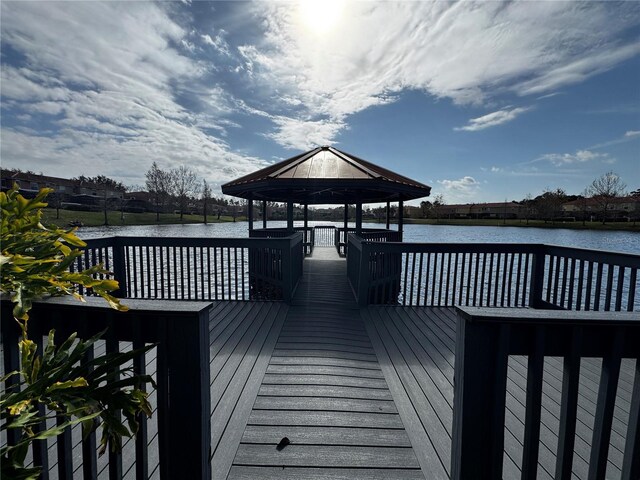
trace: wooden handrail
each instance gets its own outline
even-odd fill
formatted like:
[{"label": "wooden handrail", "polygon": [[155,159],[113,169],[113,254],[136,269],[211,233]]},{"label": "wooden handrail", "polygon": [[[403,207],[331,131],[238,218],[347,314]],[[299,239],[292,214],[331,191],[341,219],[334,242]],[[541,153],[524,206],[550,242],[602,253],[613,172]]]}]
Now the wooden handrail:
[{"label": "wooden handrail", "polygon": [[306,248],[302,241],[303,233],[274,238],[179,238],[115,237],[87,241],[87,246],[82,257],[78,258],[73,268],[79,271],[101,262],[114,273],[114,277],[120,282],[119,297],[128,298],[195,300],[288,300],[302,272],[299,267],[293,268],[289,260],[298,258],[293,250]]},{"label": "wooden handrail", "polygon": [[537,478],[543,362],[545,356],[559,356],[564,358],[559,440],[556,455],[556,479],[571,479],[575,433],[580,357],[603,357],[589,465],[589,479],[604,479],[605,475],[614,406],[621,358],[636,359],[634,390],[631,401],[622,473],[622,480],[638,479],[640,475],[640,349],[640,319],[636,313],[624,312],[545,311],[528,309],[459,307],[456,350],[452,456],[452,480],[502,478],[507,363],[509,355],[528,355],[527,388],[522,473],[522,478]]},{"label": "wooden handrail", "polygon": [[[356,246],[361,263],[357,267],[351,262],[347,263],[364,274],[358,276],[365,281],[364,286],[360,281],[358,301],[361,305],[380,303],[427,306],[453,306],[457,305],[513,307],[517,306],[549,309],[634,311],[639,302],[638,270],[640,266],[640,255],[600,251],[541,244],[406,243],[390,242],[369,242],[364,237]],[[356,274],[352,272],[348,274],[353,285]]]},{"label": "wooden handrail", "polygon": [[[159,443],[157,452],[148,452],[146,417],[140,417],[141,427],[135,441],[125,445],[128,454],[135,456],[137,468],[144,469],[150,459],[155,462],[159,460],[161,479],[182,478],[209,479],[211,475],[209,458],[210,446],[210,412],[209,317],[212,304],[205,302],[142,300],[128,300],[124,302],[130,309],[126,312],[115,312],[102,299],[86,298],[86,304],[68,297],[34,302],[30,315],[34,319],[29,325],[29,336],[42,346],[42,337],[55,328],[58,342],[75,331],[85,340],[106,329],[107,351],[120,348],[122,342],[132,342],[134,349],[146,344],[157,343],[156,354],[157,410],[155,416],[158,427]],[[1,303],[3,320],[1,324],[5,372],[19,370],[19,360],[16,347],[20,334],[16,322],[10,321],[12,304],[4,298]],[[58,438],[58,463],[61,476],[75,454],[69,430]],[[95,431],[83,444],[83,468],[89,472],[97,467]],[[121,454],[109,454],[110,478],[122,478]],[[39,449],[39,442],[33,442],[35,462],[42,465],[42,454],[47,455],[46,449]],[[134,371],[144,373],[145,361],[134,361]]]}]

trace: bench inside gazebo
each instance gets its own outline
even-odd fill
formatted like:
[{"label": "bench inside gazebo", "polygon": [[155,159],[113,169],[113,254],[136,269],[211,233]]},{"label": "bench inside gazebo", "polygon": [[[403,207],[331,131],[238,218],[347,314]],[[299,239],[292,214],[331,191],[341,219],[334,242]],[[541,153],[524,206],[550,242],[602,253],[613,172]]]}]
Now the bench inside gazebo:
[{"label": "bench inside gazebo", "polygon": [[[572,479],[640,479],[640,288],[638,276],[640,256],[542,244],[410,243],[402,242],[402,202],[428,195],[431,188],[331,147],[317,148],[222,186],[224,193],[249,200],[249,238],[171,238],[115,237],[91,240],[73,268],[79,270],[103,261],[114,272],[129,311],[119,315],[90,297],[85,305],[55,298],[34,304],[33,316],[44,320],[29,327],[33,339],[55,327],[62,335],[76,330],[86,337],[109,327],[103,351],[125,350],[152,342],[159,345],[133,364],[134,371],[154,375],[158,386],[151,399],[157,407],[151,420],[142,419],[139,435],[125,443],[123,452],[96,457],[96,433],[82,439],[79,428],[68,428],[58,439],[36,442],[29,458],[44,469],[43,478],[280,479]],[[306,220],[308,204],[356,204],[356,227],[310,228]],[[378,229],[362,229],[362,204],[399,202],[398,230]],[[287,202],[287,229],[253,228],[253,201]],[[15,344],[20,333],[10,319],[10,303],[3,301],[2,343],[5,373],[19,366]],[[294,228],[293,203],[304,205],[305,226]]]}]

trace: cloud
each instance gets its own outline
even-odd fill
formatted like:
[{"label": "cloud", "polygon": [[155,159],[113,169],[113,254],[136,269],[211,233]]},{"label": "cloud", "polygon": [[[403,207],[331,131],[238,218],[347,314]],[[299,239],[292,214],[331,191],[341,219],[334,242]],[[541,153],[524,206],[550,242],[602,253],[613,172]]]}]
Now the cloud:
[{"label": "cloud", "polygon": [[490,170],[493,173],[499,173],[504,171],[504,169],[499,167],[493,166],[492,166]]},{"label": "cloud", "polygon": [[478,193],[481,183],[471,176],[465,176],[456,180],[438,180],[437,182],[442,185],[445,192],[445,197],[447,201],[462,201]]},{"label": "cloud", "polygon": [[[438,98],[447,98],[458,104],[487,104],[503,93],[542,96],[556,92],[559,88],[580,82],[638,54],[640,47],[632,37],[622,38],[623,33],[640,22],[640,12],[630,4],[616,4],[616,8],[594,2],[454,2],[346,2],[342,17],[331,30],[319,32],[301,20],[300,15],[290,4],[259,2],[252,5],[255,17],[264,20],[265,32],[261,41],[241,46],[240,50],[253,85],[267,93],[274,106],[270,112],[304,124],[322,119],[333,124],[332,130],[336,136],[348,125],[348,116],[373,106],[394,101],[398,94],[408,89],[419,90]],[[477,130],[511,120],[524,110],[505,109],[460,128],[464,130]],[[280,110],[289,98],[299,99],[296,111],[285,113]],[[272,139],[285,139],[283,135],[275,133]]]},{"label": "cloud", "polygon": [[580,150],[572,154],[570,153],[565,153],[561,154],[557,153],[551,153],[543,155],[536,160],[548,161],[557,166],[564,166],[574,164],[578,164],[595,161],[599,161],[610,164],[616,161],[606,153],[600,153],[587,150]]},{"label": "cloud", "polygon": [[467,126],[453,128],[457,131],[476,131],[499,125],[513,120],[520,115],[531,108],[520,107],[500,110],[474,119],[470,119]]},{"label": "cloud", "polygon": [[238,128],[227,118],[234,105],[232,96],[215,82],[210,82],[210,67],[192,54],[197,49],[188,38],[190,33],[173,19],[168,6],[148,3],[123,4],[118,2],[38,3],[2,2],[2,41],[25,58],[11,64],[3,57],[1,90],[3,105],[12,105],[14,118],[24,123],[14,126],[5,122],[1,132],[1,152],[3,163],[67,177],[83,174],[106,174],[126,183],[143,184],[146,171],[154,160],[164,169],[186,163],[214,186],[267,165],[263,159],[235,154],[223,137],[227,128]]},{"label": "cloud", "polygon": [[628,138],[631,137],[635,137],[640,136],[640,131],[627,131],[624,136],[624,137]]}]

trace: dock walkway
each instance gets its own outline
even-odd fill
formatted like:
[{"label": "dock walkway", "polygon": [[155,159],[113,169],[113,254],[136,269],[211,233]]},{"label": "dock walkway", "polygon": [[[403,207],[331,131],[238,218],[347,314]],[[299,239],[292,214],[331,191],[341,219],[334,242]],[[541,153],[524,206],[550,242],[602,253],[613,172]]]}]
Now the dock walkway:
[{"label": "dock walkway", "polygon": [[[346,262],[331,248],[315,248],[313,256],[305,260],[304,275],[299,284],[292,304],[225,302],[216,305],[211,322],[212,428],[212,471],[214,479],[448,479],[450,474],[456,317],[452,308],[370,306],[361,310],[356,304],[346,276]],[[510,357],[505,424],[504,478],[520,478],[526,387],[526,357]],[[562,359],[545,358],[545,365],[538,479],[554,478],[562,371]],[[582,359],[573,478],[586,478],[598,387],[600,359]],[[633,381],[633,363],[623,360],[616,404],[607,473],[607,478],[619,478]],[[291,443],[277,447],[285,436]]]}]

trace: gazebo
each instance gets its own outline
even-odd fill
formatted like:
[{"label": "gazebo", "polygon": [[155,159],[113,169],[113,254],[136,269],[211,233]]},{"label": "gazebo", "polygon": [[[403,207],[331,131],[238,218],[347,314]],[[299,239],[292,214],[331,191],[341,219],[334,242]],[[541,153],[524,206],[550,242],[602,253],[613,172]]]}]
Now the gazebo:
[{"label": "gazebo", "polygon": [[398,202],[398,229],[401,239],[403,228],[403,203],[408,200],[425,197],[430,194],[431,187],[376,165],[350,154],[329,146],[321,146],[222,185],[223,194],[248,199],[248,217],[250,233],[253,229],[253,201],[262,201],[263,228],[267,229],[266,212],[266,201],[285,202],[287,206],[287,230],[292,232],[294,224],[293,206],[296,202],[304,207],[304,226],[306,231],[308,224],[308,205],[327,204],[345,204],[344,227],[346,233],[348,220],[348,205],[355,204],[356,208],[355,230],[357,234],[362,234],[362,205],[368,203],[386,203],[386,229],[390,230],[390,202]]}]

